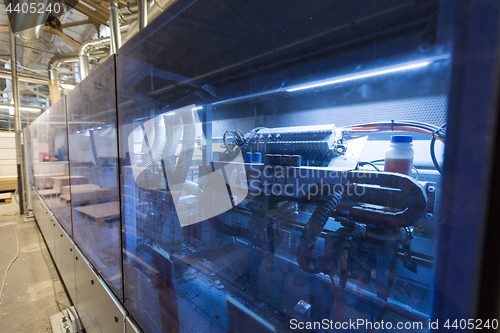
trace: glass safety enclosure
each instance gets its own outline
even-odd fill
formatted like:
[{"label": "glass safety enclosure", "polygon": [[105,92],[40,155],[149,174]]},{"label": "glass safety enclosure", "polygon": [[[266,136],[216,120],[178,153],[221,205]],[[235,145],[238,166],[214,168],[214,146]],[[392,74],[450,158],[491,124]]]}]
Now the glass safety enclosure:
[{"label": "glass safety enclosure", "polygon": [[[446,125],[451,56],[446,45],[437,44],[439,1],[372,1],[364,3],[295,1],[291,2],[200,1],[175,5],[140,38],[134,38],[117,53],[118,109],[122,197],[125,305],[148,332],[238,331],[249,325],[259,331],[289,331],[294,323],[310,323],[316,331],[354,320],[414,323],[426,322],[431,314],[437,234],[440,223],[439,204]],[[413,157],[385,159],[393,135],[405,138]],[[317,326],[325,318],[328,326]]]},{"label": "glass safety enclosure", "polygon": [[117,296],[122,298],[121,261],[121,241],[120,214],[117,163],[116,122],[115,57],[110,57],[95,70],[67,96],[68,111],[68,138],[70,157],[70,166],[72,199],[70,203],[73,213],[73,238]]},{"label": "glass safety enclosure", "polygon": [[[65,203],[71,201],[69,168],[68,159],[67,123],[66,112],[66,99],[62,98],[49,109],[41,115],[29,126],[30,140],[30,150],[32,170],[31,182],[34,187],[66,231],[71,235],[72,231],[71,214],[71,207]],[[61,201],[60,193],[63,196]]]},{"label": "glass safety enclosure", "polygon": [[[161,332],[416,331],[460,327],[464,321],[489,312],[490,328],[498,312],[498,279],[489,278],[498,270],[497,219],[493,213],[499,185],[490,187],[490,181],[500,182],[494,171],[497,116],[500,2],[494,0],[272,1],[177,0],[91,73],[85,80],[29,126],[32,185],[97,273],[130,315],[145,332]],[[72,265],[77,293],[79,275]]]}]

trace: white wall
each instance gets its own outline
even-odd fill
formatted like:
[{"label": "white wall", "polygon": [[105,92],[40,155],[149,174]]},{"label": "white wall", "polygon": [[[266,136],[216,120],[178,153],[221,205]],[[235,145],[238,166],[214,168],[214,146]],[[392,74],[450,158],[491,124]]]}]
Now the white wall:
[{"label": "white wall", "polygon": [[11,132],[0,132],[0,176],[17,176],[16,156],[15,143],[15,133]]}]

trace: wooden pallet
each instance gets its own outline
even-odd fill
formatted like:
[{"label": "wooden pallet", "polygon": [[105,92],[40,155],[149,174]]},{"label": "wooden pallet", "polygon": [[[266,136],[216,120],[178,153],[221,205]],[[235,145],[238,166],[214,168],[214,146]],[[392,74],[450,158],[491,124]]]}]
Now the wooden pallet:
[{"label": "wooden pallet", "polygon": [[58,196],[60,194],[57,190],[51,189],[47,189],[45,190],[38,190],[38,194],[43,197],[49,197]]},{"label": "wooden pallet", "polygon": [[12,197],[12,193],[3,193],[1,194],[0,195],[0,202],[7,203],[11,203]]},{"label": "wooden pallet", "polygon": [[18,182],[17,176],[0,176],[0,192],[13,191],[17,188]]},{"label": "wooden pallet", "polygon": [[70,204],[71,202],[71,197],[68,193],[68,195],[60,195],[60,200],[64,202],[65,203]]},{"label": "wooden pallet", "polygon": [[118,201],[113,201],[115,202],[110,202],[93,205],[84,206],[80,207],[76,207],[75,209],[90,220],[98,224],[103,224],[107,221],[117,219],[120,217],[120,206]]}]

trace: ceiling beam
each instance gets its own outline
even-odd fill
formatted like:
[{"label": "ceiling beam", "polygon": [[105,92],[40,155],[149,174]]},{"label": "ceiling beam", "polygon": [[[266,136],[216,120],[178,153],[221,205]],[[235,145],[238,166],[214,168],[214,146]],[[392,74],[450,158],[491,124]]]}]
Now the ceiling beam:
[{"label": "ceiling beam", "polygon": [[93,23],[92,22],[89,18],[88,20],[77,21],[65,23],[61,24],[61,28],[67,28],[81,25]]},{"label": "ceiling beam", "polygon": [[[26,75],[23,75],[18,73],[18,77],[19,81],[24,82],[43,85],[48,85],[48,79],[44,78],[39,78]],[[2,69],[1,71],[0,69],[0,78],[10,79],[12,78],[10,70],[6,70]]]},{"label": "ceiling beam", "polygon": [[23,88],[25,89],[21,89],[21,91],[31,92],[32,93],[46,99],[46,100],[50,100],[50,96],[46,95],[36,91],[33,89],[27,88]]},{"label": "ceiling beam", "polygon": [[78,11],[83,14],[87,16],[91,21],[96,22],[100,24],[108,26],[108,23],[109,17],[86,6],[75,0],[63,0],[62,2]]},{"label": "ceiling beam", "polygon": [[59,37],[70,44],[78,49],[82,48],[82,44],[69,36],[65,34],[61,31],[50,27],[49,26],[45,26],[44,29],[44,31],[52,34]]},{"label": "ceiling beam", "polygon": [[99,12],[103,14],[107,17],[111,16],[110,15],[108,8],[103,6],[96,2],[91,0],[81,0],[81,1],[94,8]]}]

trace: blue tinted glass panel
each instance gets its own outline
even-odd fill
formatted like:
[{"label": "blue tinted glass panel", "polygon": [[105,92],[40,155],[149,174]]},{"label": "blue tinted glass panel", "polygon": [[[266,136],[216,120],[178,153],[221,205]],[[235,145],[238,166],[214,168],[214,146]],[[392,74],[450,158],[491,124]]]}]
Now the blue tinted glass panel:
[{"label": "blue tinted glass panel", "polygon": [[38,191],[43,191],[48,189],[53,186],[51,184],[48,153],[48,139],[47,120],[49,114],[45,112],[41,115],[29,126],[30,140],[30,155],[32,159],[32,183]]},{"label": "blue tinted glass panel", "polygon": [[[39,155],[44,162],[40,162],[39,166],[42,175],[39,189],[39,193],[55,216],[68,233],[72,235],[71,212],[70,200],[71,202],[70,181],[68,159],[67,125],[66,122],[66,98],[64,97],[43,114],[44,118],[40,124],[41,131],[39,133]],[[44,170],[48,165],[48,171]],[[44,142],[46,136],[46,141]]]},{"label": "blue tinted glass panel", "polygon": [[[443,158],[450,57],[444,46],[426,48],[421,37],[438,6],[438,1],[427,1],[416,7],[411,1],[368,2],[361,6],[350,2],[262,1],[255,6],[243,1],[214,1],[178,2],[120,49],[117,59],[118,113],[124,241],[124,280],[125,306],[147,332],[238,331],[251,327],[256,331],[289,331],[290,320],[340,323],[359,319],[426,323],[431,312],[437,232],[439,225],[440,166]],[[391,135],[411,136],[412,143],[391,143]]]},{"label": "blue tinted glass panel", "polygon": [[102,64],[67,96],[68,110],[68,124],[72,198],[71,202],[73,213],[74,239],[115,293],[121,298],[122,292],[121,272],[120,211],[118,188],[116,130],[115,70],[114,57],[110,57],[107,61]]}]

